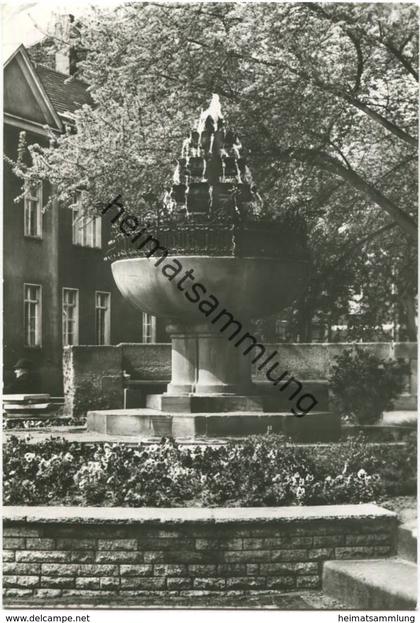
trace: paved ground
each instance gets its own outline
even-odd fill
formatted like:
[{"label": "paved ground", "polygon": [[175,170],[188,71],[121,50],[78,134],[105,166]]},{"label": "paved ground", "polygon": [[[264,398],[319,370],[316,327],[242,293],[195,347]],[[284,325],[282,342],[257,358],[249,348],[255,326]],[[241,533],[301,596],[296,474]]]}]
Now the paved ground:
[{"label": "paved ground", "polygon": [[[131,436],[111,435],[103,434],[95,432],[88,432],[85,427],[47,427],[49,428],[31,429],[15,429],[4,431],[3,436],[3,441],[11,436],[15,436],[19,438],[29,436],[28,441],[35,444],[51,438],[63,438],[70,442],[89,443],[101,442],[116,443],[122,443],[136,445],[140,442],[148,444],[155,444],[160,442],[161,437],[143,439]],[[227,439],[210,439],[206,438],[198,439],[184,439],[179,442],[185,445],[211,445],[213,446],[225,444]]]},{"label": "paved ground", "polygon": [[140,599],[135,602],[111,602],[101,606],[96,603],[73,604],[69,602],[58,601],[50,604],[40,603],[34,604],[27,601],[11,604],[5,603],[4,608],[26,607],[39,605],[43,608],[80,608],[84,609],[97,608],[164,609],[242,609],[246,610],[261,609],[286,610],[346,610],[344,606],[336,600],[325,595],[320,591],[307,591],[299,593],[279,593],[267,591],[265,594],[261,592],[233,597],[228,597],[215,594],[210,596],[188,598],[182,597],[175,597],[163,599],[157,597]]},{"label": "paved ground", "polygon": [[[133,444],[137,444],[140,438],[133,437],[108,435],[95,432],[87,432],[85,426],[53,426],[49,427],[41,428],[18,429],[4,430],[3,440],[12,435],[19,437],[30,435],[32,443],[36,443],[54,437],[60,437],[70,441],[85,443],[102,442],[106,442]],[[417,411],[392,411],[384,413],[382,424],[388,426],[415,426],[417,421]],[[179,441],[184,445],[196,444],[209,445],[215,446],[226,443],[227,438],[213,439],[204,438],[198,439],[184,439]],[[140,440],[146,443],[156,443],[160,441],[159,436],[154,439],[146,439]],[[235,440],[232,436],[229,440]]]},{"label": "paved ground", "polygon": [[417,519],[417,497],[414,495],[410,496],[398,496],[381,501],[380,505],[385,508],[392,511],[397,513],[401,522],[404,523]]},{"label": "paved ground", "polygon": [[406,410],[404,411],[400,410],[398,411],[394,411],[384,412],[383,417],[383,425],[400,425],[409,426],[411,425],[415,427],[417,424],[417,410]]}]

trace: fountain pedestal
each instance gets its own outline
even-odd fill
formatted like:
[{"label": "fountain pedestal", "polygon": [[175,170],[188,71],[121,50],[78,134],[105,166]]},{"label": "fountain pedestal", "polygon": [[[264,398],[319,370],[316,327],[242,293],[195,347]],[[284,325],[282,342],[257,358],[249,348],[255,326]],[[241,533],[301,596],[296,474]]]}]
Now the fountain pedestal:
[{"label": "fountain pedestal", "polygon": [[263,400],[251,380],[251,362],[227,337],[211,326],[201,324],[190,326],[173,324],[166,328],[171,337],[172,347],[172,378],[164,394],[151,394],[146,397],[146,407],[160,411],[172,413],[217,413],[233,411],[263,412]]},{"label": "fountain pedestal", "polygon": [[289,399],[296,387],[282,393],[270,382],[251,382],[251,357],[245,354],[231,341],[213,327],[201,324],[186,326],[179,323],[170,325],[169,330],[172,341],[172,377],[166,392],[159,394],[147,394],[144,408],[92,411],[88,413],[87,424],[89,431],[114,436],[124,436],[158,440],[161,436],[171,436],[181,441],[219,439],[229,437],[240,438],[251,434],[284,433],[302,441],[325,441],[337,439],[339,433],[339,420],[329,411],[327,382],[323,381],[304,381],[302,392],[309,392],[316,397],[317,407],[302,418],[295,417],[291,408],[297,404]]},{"label": "fountain pedestal", "polygon": [[241,395],[252,392],[251,371],[251,363],[248,357],[243,355],[225,335],[212,326],[204,325],[183,326],[178,324],[169,326],[167,330],[171,337],[172,347],[172,377],[166,393],[171,396],[182,395],[186,393],[213,395]]}]

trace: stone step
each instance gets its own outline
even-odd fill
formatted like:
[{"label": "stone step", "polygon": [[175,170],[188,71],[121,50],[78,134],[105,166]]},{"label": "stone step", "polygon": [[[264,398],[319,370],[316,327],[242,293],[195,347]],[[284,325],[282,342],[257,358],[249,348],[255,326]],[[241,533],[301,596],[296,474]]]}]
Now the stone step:
[{"label": "stone step", "polygon": [[44,412],[50,411],[51,409],[55,408],[55,404],[49,403],[36,403],[30,404],[8,403],[4,405],[4,409],[7,413],[20,414]]},{"label": "stone step", "polygon": [[39,421],[56,422],[67,422],[72,419],[72,415],[55,415],[55,413],[33,413],[29,414],[5,414],[5,419],[8,423],[13,422]]},{"label": "stone step", "polygon": [[50,400],[50,394],[43,394],[4,394],[2,397],[3,404],[12,403],[28,404],[45,402]]},{"label": "stone step", "polygon": [[62,396],[50,396],[49,401],[54,404],[59,406],[64,405],[64,397]]},{"label": "stone step", "polygon": [[399,526],[397,536],[398,543],[397,548],[398,556],[402,559],[417,563],[417,522],[415,518]]},{"label": "stone step", "polygon": [[[124,390],[124,408],[142,408],[147,407],[162,410],[202,412],[207,411],[246,410],[250,409],[250,403],[243,400],[247,398],[253,398],[256,405],[251,409],[266,412],[278,412],[290,410],[303,394],[311,394],[316,401],[316,411],[329,411],[329,402],[328,383],[324,380],[301,380],[302,390],[298,393],[299,386],[295,383],[282,391],[271,383],[258,381],[253,383],[250,387],[249,395],[242,396],[242,403],[238,402],[239,396],[234,396],[196,395],[189,396],[188,401],[184,400],[176,407],[176,400],[180,401],[181,396],[170,396],[171,402],[165,405],[153,399],[153,404],[148,399],[148,395],[164,394],[168,381],[160,380],[129,380]],[[233,403],[229,404],[230,399]]]},{"label": "stone step", "polygon": [[417,598],[417,566],[411,562],[397,558],[377,560],[335,560],[325,562],[323,570],[323,589],[326,595],[337,598],[349,608],[358,609],[387,610],[410,610],[416,608]]}]

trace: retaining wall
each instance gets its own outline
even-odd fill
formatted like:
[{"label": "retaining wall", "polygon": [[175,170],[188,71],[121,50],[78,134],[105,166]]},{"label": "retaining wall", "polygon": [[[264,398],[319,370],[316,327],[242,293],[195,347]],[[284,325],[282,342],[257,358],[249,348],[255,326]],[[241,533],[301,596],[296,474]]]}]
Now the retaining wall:
[{"label": "retaining wall", "polygon": [[4,514],[4,561],[3,568],[4,600],[7,605],[42,603],[102,604],[139,602],[144,598],[155,598],[157,603],[171,597],[236,596],[258,591],[289,591],[320,588],[324,560],[387,557],[395,553],[396,514],[371,504],[356,505],[270,508],[155,509],[48,507],[6,507]]}]

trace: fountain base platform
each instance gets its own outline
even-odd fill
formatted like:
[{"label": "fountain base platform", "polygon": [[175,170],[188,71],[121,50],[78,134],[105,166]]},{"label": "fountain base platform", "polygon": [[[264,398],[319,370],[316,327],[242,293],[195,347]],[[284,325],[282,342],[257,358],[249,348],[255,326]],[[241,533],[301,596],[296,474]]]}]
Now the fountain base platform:
[{"label": "fountain base platform", "polygon": [[224,437],[243,438],[253,434],[281,433],[286,434],[296,441],[304,442],[333,441],[340,437],[340,422],[338,417],[329,411],[315,411],[298,418],[292,412],[265,412],[253,410],[201,413],[166,411],[148,408],[122,409],[90,411],[87,416],[87,430],[109,435],[130,436],[141,439],[159,439],[163,437],[172,437],[180,441],[188,439],[219,439]]},{"label": "fountain base platform", "polygon": [[168,391],[159,394],[146,392],[143,396],[139,395],[137,404],[131,399],[131,408],[89,411],[87,417],[87,431],[114,436],[130,436],[139,440],[156,439],[169,436],[179,440],[193,440],[229,438],[244,438],[253,434],[282,433],[297,441],[308,442],[336,441],[340,435],[340,418],[329,410],[328,384],[324,381],[305,381],[305,391],[312,392],[317,400],[315,407],[304,415],[299,407],[302,403],[291,399],[292,394],[278,391],[271,383],[257,383],[243,384],[251,393],[216,393],[174,392],[174,386],[168,385]]}]

